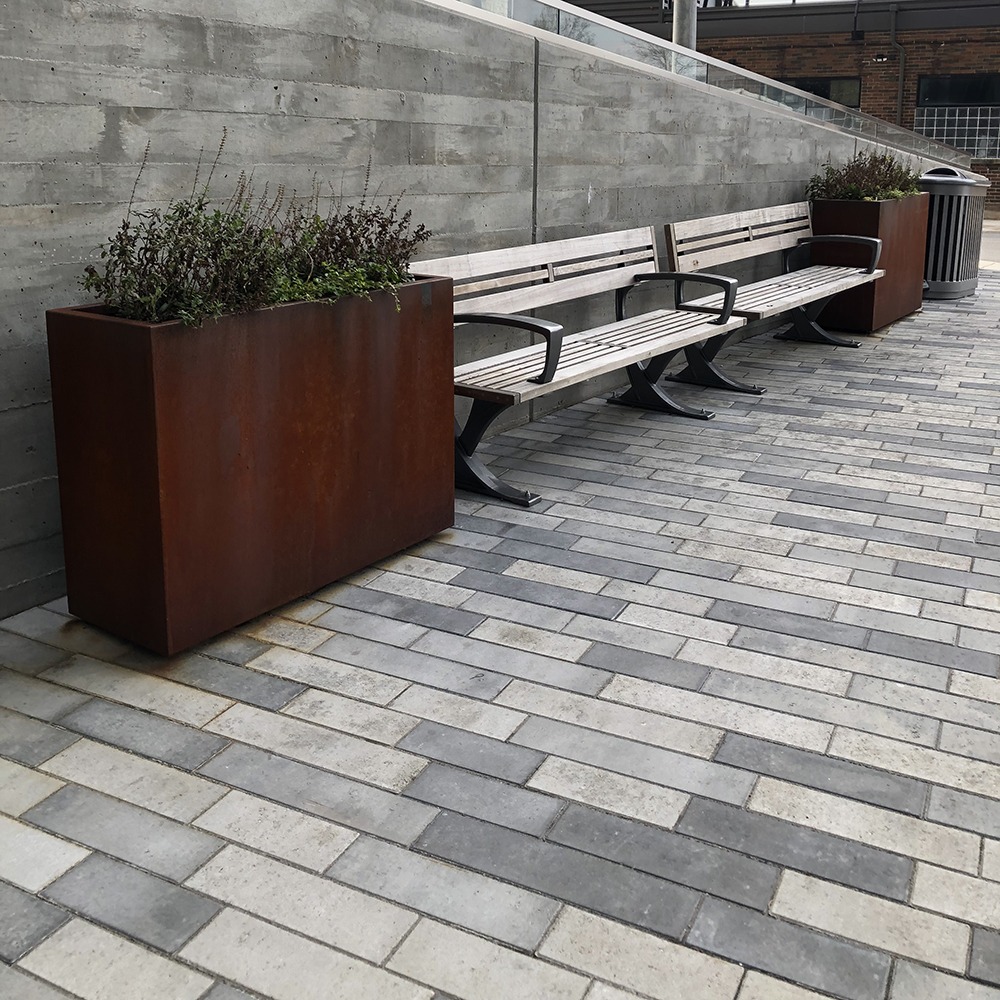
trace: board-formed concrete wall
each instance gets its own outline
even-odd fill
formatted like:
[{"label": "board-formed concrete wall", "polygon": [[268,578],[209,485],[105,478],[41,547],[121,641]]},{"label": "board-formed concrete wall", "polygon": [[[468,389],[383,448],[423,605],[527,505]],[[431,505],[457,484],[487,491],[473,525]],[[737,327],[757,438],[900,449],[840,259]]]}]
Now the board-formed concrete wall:
[{"label": "board-formed concrete wall", "polygon": [[[134,195],[141,206],[189,193],[198,157],[211,161],[224,127],[228,136],[212,189],[224,197],[241,170],[253,171],[255,181],[308,192],[315,174],[349,198],[361,190],[369,161],[373,186],[387,195],[405,191],[404,205],[435,232],[428,256],[694,216],[797,199],[818,163],[852,153],[855,141],[836,132],[563,41],[496,22],[471,10],[415,0],[162,0],[152,12],[121,0],[8,0],[0,40],[0,317],[0,617],[63,593],[57,488],[44,332],[44,310],[87,300],[76,279],[124,214],[148,142],[151,150]],[[486,349],[490,334],[458,344],[460,357]]]}]

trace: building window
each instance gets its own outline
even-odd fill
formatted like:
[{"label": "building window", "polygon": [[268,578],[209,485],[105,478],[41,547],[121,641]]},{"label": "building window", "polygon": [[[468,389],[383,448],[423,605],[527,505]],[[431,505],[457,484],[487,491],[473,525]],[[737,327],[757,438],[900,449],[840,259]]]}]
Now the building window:
[{"label": "building window", "polygon": [[1000,154],[1000,73],[921,75],[918,80],[918,106],[915,112],[914,130],[938,141],[946,143],[981,158],[997,158]]},{"label": "building window", "polygon": [[1000,106],[1000,73],[973,74],[920,75],[918,82],[918,107],[967,107]]},{"label": "building window", "polygon": [[814,78],[798,78],[784,79],[779,81],[795,88],[850,108],[859,108],[861,96],[861,80],[857,77],[818,77]]}]

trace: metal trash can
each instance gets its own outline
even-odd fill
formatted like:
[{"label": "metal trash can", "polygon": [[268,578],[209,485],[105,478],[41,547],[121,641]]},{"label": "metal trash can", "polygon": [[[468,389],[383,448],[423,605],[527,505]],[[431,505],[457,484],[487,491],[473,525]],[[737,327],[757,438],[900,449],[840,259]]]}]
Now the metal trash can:
[{"label": "metal trash can", "polygon": [[931,195],[929,208],[925,266],[925,289],[922,297],[930,299],[953,299],[971,294],[977,288],[986,191],[991,182],[980,176],[951,166],[942,166],[927,171],[920,177],[920,187]]}]

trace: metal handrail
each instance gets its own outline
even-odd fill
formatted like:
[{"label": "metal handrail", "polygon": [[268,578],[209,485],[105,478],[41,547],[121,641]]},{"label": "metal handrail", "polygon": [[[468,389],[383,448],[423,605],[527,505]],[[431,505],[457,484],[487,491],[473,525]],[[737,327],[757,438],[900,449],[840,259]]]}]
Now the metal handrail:
[{"label": "metal handrail", "polygon": [[798,113],[906,154],[938,161],[969,164],[968,154],[920,134],[687,48],[559,0],[460,0],[470,5],[555,34],[723,89]]}]

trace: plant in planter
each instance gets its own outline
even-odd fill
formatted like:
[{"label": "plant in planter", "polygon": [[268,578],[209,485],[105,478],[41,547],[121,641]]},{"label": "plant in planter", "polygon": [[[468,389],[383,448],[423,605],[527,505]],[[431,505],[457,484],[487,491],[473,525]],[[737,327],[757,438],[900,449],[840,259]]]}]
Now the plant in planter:
[{"label": "plant in planter", "polygon": [[100,305],[50,310],[46,315],[70,612],[164,655],[178,652],[428,537],[454,522],[451,279],[409,278],[408,259],[427,235],[394,201],[338,204],[321,216],[316,198],[257,195],[243,176],[228,203],[214,208],[206,185],[165,207],[130,211],[102,252],[103,266],[88,268],[82,284],[101,298]]},{"label": "plant in planter", "polygon": [[[871,333],[921,308],[929,196],[919,190],[919,175],[889,152],[861,151],[841,166],[829,164],[809,181],[805,192],[812,203],[812,227],[815,235],[845,234],[877,237],[884,241],[879,266],[887,272],[883,278],[834,297],[822,313],[825,325],[837,329]],[[864,261],[850,245],[818,247],[813,260],[817,263],[863,265]]]}]

